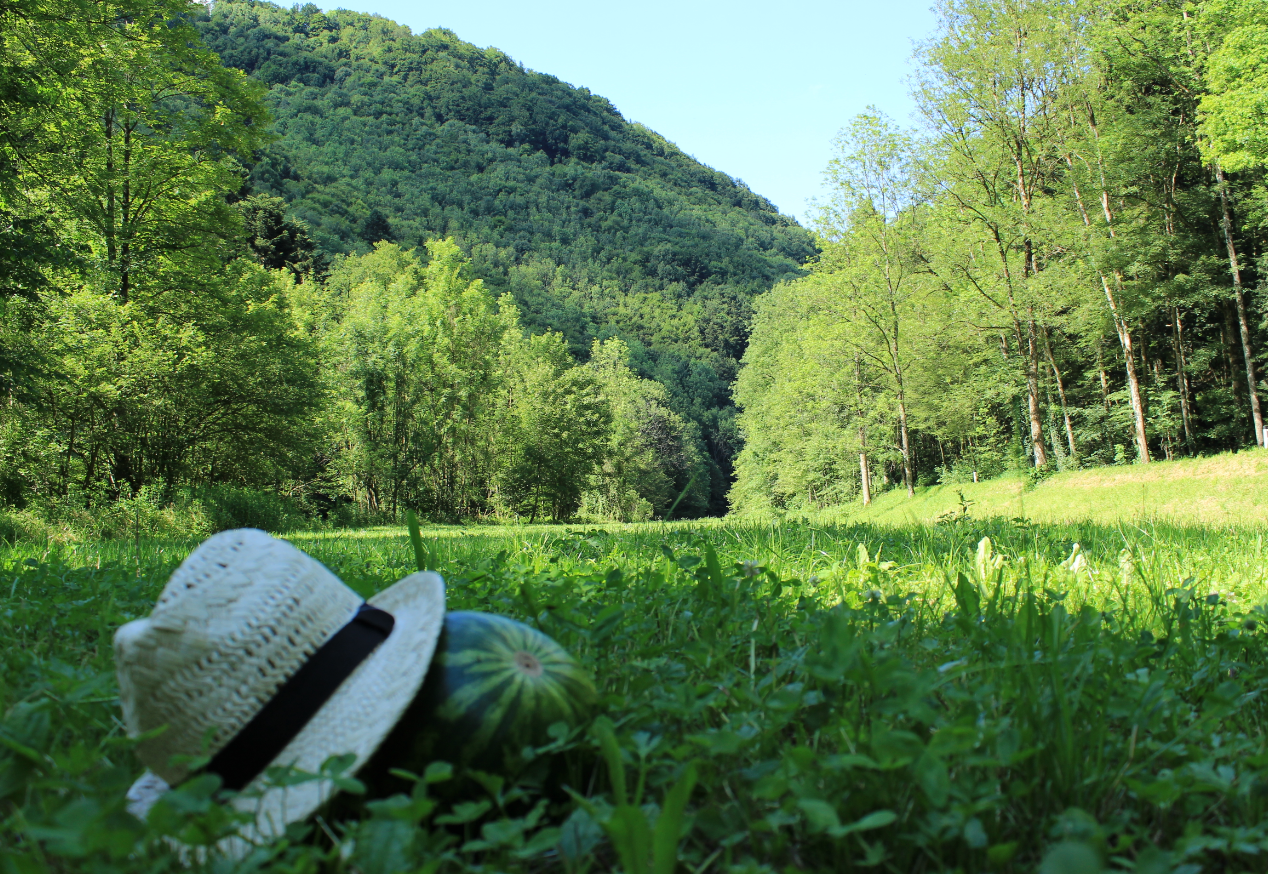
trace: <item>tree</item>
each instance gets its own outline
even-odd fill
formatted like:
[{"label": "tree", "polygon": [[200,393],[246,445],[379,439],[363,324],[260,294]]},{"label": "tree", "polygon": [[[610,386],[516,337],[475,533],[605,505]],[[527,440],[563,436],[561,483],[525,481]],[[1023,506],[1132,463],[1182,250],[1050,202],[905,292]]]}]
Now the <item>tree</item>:
[{"label": "tree", "polygon": [[1268,165],[1268,132],[1265,128],[1268,117],[1268,9],[1253,0],[1208,0],[1198,5],[1200,13],[1194,22],[1198,44],[1206,49],[1202,92],[1199,102],[1200,121],[1198,126],[1204,155],[1210,161],[1217,161],[1226,172],[1236,172]]},{"label": "tree", "polygon": [[698,501],[707,487],[708,466],[704,457],[698,452],[689,421],[673,410],[666,386],[657,381],[641,378],[629,367],[630,348],[617,337],[600,343],[595,341],[586,367],[596,381],[599,393],[611,409],[612,418],[603,461],[590,480],[584,499],[587,514],[600,518],[613,518],[619,521],[643,521],[652,517],[663,518],[680,498],[678,510],[695,489]]},{"label": "tree", "polygon": [[[837,138],[838,155],[830,163],[826,176],[833,187],[833,200],[821,210],[820,229],[830,241],[814,271],[813,288],[823,293],[818,299],[824,311],[852,328],[841,339],[890,378],[895,402],[904,481],[909,496],[915,494],[908,417],[908,366],[919,344],[920,310],[929,285],[918,247],[918,201],[910,137],[874,110],[857,117]],[[865,440],[860,451],[866,453]]]},{"label": "tree", "polygon": [[371,244],[383,241],[390,241],[394,239],[392,227],[386,216],[379,209],[375,208],[370,211],[363,224],[360,233],[361,239]]},{"label": "tree", "polygon": [[503,389],[501,451],[498,458],[498,503],[515,515],[534,521],[541,515],[559,521],[575,516],[591,478],[608,453],[613,413],[593,370],[576,365],[558,333],[530,337],[517,344]]},{"label": "tree", "polygon": [[13,463],[26,465],[30,488],[47,499],[80,495],[91,502],[135,494],[147,486],[226,480],[266,482],[284,478],[287,455],[309,441],[310,418],[322,401],[312,344],[296,335],[284,295],[264,270],[242,261],[229,264],[192,294],[173,295],[156,306],[153,298],[122,303],[89,287],[49,299],[50,318],[37,337],[46,350],[50,372],[41,383],[39,403],[10,410],[28,439]]},{"label": "tree", "polygon": [[[213,270],[226,255],[224,245],[240,227],[224,196],[241,185],[243,172],[237,158],[249,156],[264,140],[267,115],[259,100],[262,90],[239,72],[224,68],[204,46],[190,21],[188,4],[159,0],[153,3],[115,2],[99,4],[85,33],[100,37],[94,44],[76,46],[73,75],[92,86],[70,86],[66,96],[47,108],[25,131],[10,136],[12,165],[28,204],[50,211],[66,227],[62,235],[82,245],[104,284],[125,304],[138,286],[174,269],[196,274]],[[171,286],[166,279],[155,288]]]},{"label": "tree", "polygon": [[593,340],[619,336],[633,349],[632,365],[641,378],[664,379],[675,411],[698,426],[698,446],[717,467],[690,489],[675,513],[723,512],[733,447],[729,387],[745,344],[750,301],[777,281],[802,274],[801,265],[816,252],[812,234],[738,181],[700,164],[654,132],[625,120],[607,100],[438,30],[416,33],[376,16],[236,0],[217,0],[197,23],[208,44],[225,62],[266,85],[278,139],[262,150],[250,173],[253,193],[284,198],[290,217],[303,222],[328,257],[368,252],[374,241],[392,240],[407,248],[431,237],[453,235],[492,294],[512,293],[528,333],[562,332],[577,359],[585,359]]},{"label": "tree", "polygon": [[932,173],[959,226],[968,238],[957,263],[944,259],[939,272],[944,283],[989,304],[1004,316],[1017,344],[1025,382],[1031,450],[1036,467],[1047,464],[1040,394],[1040,339],[1044,300],[1029,285],[1051,254],[1041,250],[1042,233],[1037,225],[1037,210],[1061,170],[1054,132],[1059,121],[1056,99],[1067,54],[1063,43],[1077,27],[1080,15],[1074,0],[943,0],[938,5],[940,33],[920,51],[925,65],[919,95],[922,110],[935,133],[940,164]]},{"label": "tree", "polygon": [[851,326],[823,307],[821,293],[813,277],[780,285],[758,299],[751,340],[734,388],[744,446],[737,460],[737,479],[730,495],[732,510],[743,513],[775,509],[811,509],[846,501],[870,483],[871,468],[901,454],[869,442],[868,433],[893,425],[892,396],[870,359],[864,364],[854,343],[840,341]]},{"label": "tree", "polygon": [[1209,51],[1205,61],[1206,89],[1200,100],[1202,147],[1216,178],[1221,208],[1221,226],[1228,258],[1256,442],[1268,447],[1268,433],[1264,428],[1242,272],[1235,240],[1229,188],[1224,172],[1268,166],[1268,141],[1263,132],[1268,113],[1268,12],[1260,4],[1235,0],[1215,0],[1206,4],[1197,27]]},{"label": "tree", "polygon": [[497,306],[480,281],[468,276],[466,260],[452,239],[428,242],[425,265],[414,252],[381,242],[371,254],[347,259],[335,268],[325,289],[313,291],[306,302],[306,321],[321,333],[331,386],[339,414],[334,435],[333,462],[346,490],[372,511],[393,516],[408,507],[442,520],[466,517],[488,509],[497,421],[496,394],[503,378],[500,362],[507,333],[518,330],[516,315],[508,300]]},{"label": "tree", "polygon": [[[21,270],[7,271],[5,291],[32,301],[6,306],[5,321],[31,335],[22,352],[27,370],[25,392],[14,392],[2,418],[27,484],[46,498],[94,502],[159,484],[165,488],[214,478],[277,479],[286,456],[306,440],[300,425],[319,403],[308,344],[294,336],[285,298],[265,271],[235,259],[236,214],[226,200],[244,179],[238,160],[264,141],[258,88],[224,67],[201,44],[184,0],[111,0],[104,2],[18,0],[0,5],[0,229],[13,243],[0,256],[22,259]],[[14,374],[14,344],[6,337],[6,370]]]},{"label": "tree", "polygon": [[49,128],[61,119],[82,117],[79,96],[87,83],[83,75],[102,46],[118,42],[117,20],[121,17],[148,20],[159,6],[174,11],[174,3],[158,4],[145,0],[129,3],[97,3],[86,0],[12,0],[0,6],[0,262],[0,295],[33,297],[46,280],[44,268],[67,265],[71,253],[45,205],[21,181],[22,161],[60,147]]},{"label": "tree", "polygon": [[298,280],[323,278],[329,267],[326,257],[319,251],[306,224],[287,217],[283,199],[262,195],[252,195],[236,205],[242,217],[244,241],[247,253],[268,270],[289,270]]}]

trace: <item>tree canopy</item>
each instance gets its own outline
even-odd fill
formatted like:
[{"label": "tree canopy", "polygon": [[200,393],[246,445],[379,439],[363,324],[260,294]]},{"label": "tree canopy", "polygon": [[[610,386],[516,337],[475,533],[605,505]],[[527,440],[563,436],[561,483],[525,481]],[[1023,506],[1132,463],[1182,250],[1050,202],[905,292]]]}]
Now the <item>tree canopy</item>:
[{"label": "tree canopy", "polygon": [[822,251],[808,276],[777,287],[759,299],[753,334],[736,387],[744,445],[732,498],[736,508],[814,508],[860,493],[868,501],[870,482],[953,482],[1020,468],[1036,478],[1058,468],[1152,460],[1263,444],[1263,348],[1268,335],[1259,288],[1268,222],[1268,156],[1262,136],[1266,92],[1262,64],[1268,7],[1240,0],[940,0],[938,32],[920,48],[915,90],[923,124],[908,133],[870,111],[845,128],[827,175],[831,189],[818,222]]},{"label": "tree canopy", "polygon": [[198,26],[208,46],[228,65],[265,84],[277,140],[262,151],[250,174],[253,193],[283,198],[290,216],[306,224],[325,257],[364,253],[381,240],[409,247],[451,235],[472,259],[472,268],[494,294],[511,293],[530,332],[559,331],[574,355],[584,361],[594,341],[618,335],[629,345],[637,373],[665,384],[671,408],[695,424],[700,450],[715,466],[709,480],[712,511],[723,512],[734,442],[728,387],[746,342],[751,299],[779,280],[799,275],[801,266],[815,251],[811,235],[742,183],[695,161],[653,131],[628,121],[604,98],[530,70],[495,49],[482,50],[441,29],[417,34],[384,18],[345,11],[321,12],[312,4],[288,9],[253,0],[219,0]]}]

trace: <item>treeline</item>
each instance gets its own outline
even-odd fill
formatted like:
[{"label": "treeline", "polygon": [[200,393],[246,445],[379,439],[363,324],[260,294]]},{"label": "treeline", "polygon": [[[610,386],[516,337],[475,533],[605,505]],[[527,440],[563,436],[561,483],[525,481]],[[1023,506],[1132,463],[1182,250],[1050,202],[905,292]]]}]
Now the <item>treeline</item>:
[{"label": "treeline", "polygon": [[870,495],[877,487],[963,481],[1017,467],[1043,473],[1078,465],[1138,462],[1263,444],[1263,348],[1268,336],[1260,295],[1268,231],[1268,140],[1263,133],[1268,94],[1268,5],[1251,0],[941,0],[938,33],[921,48],[915,93],[925,124],[910,133],[872,111],[842,130],[818,224],[823,251],[809,276],[781,285],[761,298],[736,391],[744,440],[732,502],[739,509],[818,507]]},{"label": "treeline", "polygon": [[284,283],[302,334],[314,344],[326,403],[321,415],[321,462],[313,473],[374,514],[396,519],[407,507],[446,520],[491,516],[532,520],[574,518],[643,520],[665,515],[681,494],[680,508],[698,515],[708,504],[707,466],[695,449],[689,424],[667,407],[664,387],[632,374],[626,345],[616,337],[593,347],[587,364],[578,365],[558,332],[530,335],[521,328],[519,311],[509,293],[495,301],[452,240],[429,242],[424,259],[391,243],[379,243],[371,254],[343,259],[325,283]]},{"label": "treeline", "polygon": [[511,294],[495,297],[451,239],[427,240],[421,248],[380,241],[371,251],[331,260],[280,200],[244,189],[249,170],[269,138],[263,86],[222,64],[201,42],[196,23],[203,9],[180,0],[20,0],[0,6],[0,236],[4,403],[0,410],[0,500],[54,519],[91,519],[123,506],[174,504],[219,483],[264,488],[327,518],[393,518],[408,508],[444,521],[476,517],[636,519],[707,511],[713,470],[697,425],[673,410],[664,387],[631,371],[629,348],[616,336],[593,343],[580,364],[560,332],[529,331]]},{"label": "treeline", "polygon": [[418,33],[380,17],[341,10],[322,12],[313,3],[286,8],[256,0],[218,0],[196,24],[206,43],[225,63],[264,85],[276,139],[259,151],[248,180],[253,193],[284,198],[290,214],[307,224],[323,257],[366,253],[379,240],[410,248],[451,235],[472,258],[472,270],[494,294],[511,293],[530,332],[559,331],[575,357],[585,361],[595,340],[619,335],[628,345],[635,372],[666,386],[670,408],[696,425],[699,451],[710,461],[710,512],[722,514],[738,441],[729,389],[745,346],[754,297],[782,279],[793,278],[815,250],[811,234],[740,182],[697,162],[648,128],[626,121],[606,99],[522,66],[496,49],[481,49],[440,28]]}]

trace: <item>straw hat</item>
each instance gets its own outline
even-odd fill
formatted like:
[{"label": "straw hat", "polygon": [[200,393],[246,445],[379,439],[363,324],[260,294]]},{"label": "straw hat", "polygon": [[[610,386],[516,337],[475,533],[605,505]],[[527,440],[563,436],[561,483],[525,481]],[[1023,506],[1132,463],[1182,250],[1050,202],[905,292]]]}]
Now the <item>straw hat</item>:
[{"label": "straw hat", "polygon": [[256,814],[254,826],[241,829],[243,840],[224,841],[220,848],[235,856],[245,854],[251,843],[279,837],[287,824],[308,817],[335,792],[329,779],[320,779],[285,787],[265,787],[260,779],[267,766],[286,765],[314,774],[331,755],[354,754],[353,773],[362,766],[392,729],[424,681],[444,619],[444,585],[438,574],[413,573],[365,602],[320,563],[288,543],[252,528],[223,532],[208,539],[180,565],[164,589],[151,615],[117,629],[114,645],[123,714],[130,737],[167,727],[138,743],[137,754],[149,770],[128,790],[128,810],[141,818],[166,790],[191,775],[180,757],[212,756],[206,770],[220,774],[226,788],[245,790],[233,803]]}]

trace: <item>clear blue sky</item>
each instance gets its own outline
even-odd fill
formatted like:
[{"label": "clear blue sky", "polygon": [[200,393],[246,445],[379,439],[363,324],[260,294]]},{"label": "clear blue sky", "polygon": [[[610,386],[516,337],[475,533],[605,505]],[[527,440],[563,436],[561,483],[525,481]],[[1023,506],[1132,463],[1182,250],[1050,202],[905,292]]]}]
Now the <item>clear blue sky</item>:
[{"label": "clear blue sky", "polygon": [[909,122],[913,106],[906,92],[914,40],[926,38],[933,28],[932,0],[808,0],[786,6],[742,0],[647,0],[638,4],[564,0],[548,4],[503,0],[432,4],[394,0],[346,0],[336,3],[318,1],[317,5],[379,14],[419,31],[442,26],[480,47],[494,46],[524,65],[608,98],[627,119],[650,127],[705,164],[741,179],[784,211],[803,220],[809,215],[806,200],[820,194],[822,176],[836,131],[872,103],[901,122]]}]

